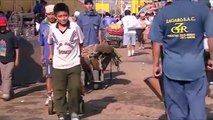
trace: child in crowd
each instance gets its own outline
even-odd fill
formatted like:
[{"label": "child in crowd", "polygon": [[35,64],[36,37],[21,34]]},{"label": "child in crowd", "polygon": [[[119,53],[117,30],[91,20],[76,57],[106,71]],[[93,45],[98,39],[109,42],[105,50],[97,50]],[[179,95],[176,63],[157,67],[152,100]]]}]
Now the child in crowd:
[{"label": "child in crowd", "polygon": [[[81,89],[80,85],[81,75],[80,57],[81,47],[83,43],[83,38],[84,38],[79,26],[74,22],[69,21],[69,9],[67,5],[63,3],[59,3],[55,5],[54,9],[54,13],[56,17],[57,21],[58,22],[52,25],[51,25],[48,39],[50,55],[48,60],[52,60],[53,64],[53,71],[52,78],[53,86],[54,102],[54,106],[57,114],[59,118],[59,120],[66,120],[68,119],[67,112],[69,111],[72,120],[79,120],[78,116],[80,103]],[[66,98],[66,94],[68,90],[68,98]],[[54,53],[53,55],[52,47],[53,47]]]},{"label": "child in crowd", "polygon": [[41,49],[41,62],[43,69],[43,76],[45,77],[46,81],[48,97],[46,101],[45,100],[45,105],[48,105],[49,101],[51,100],[52,88],[51,76],[52,72],[52,65],[48,58],[49,56],[49,48],[48,48],[49,46],[47,42],[48,35],[49,33],[50,25],[56,22],[56,21],[53,11],[54,5],[48,5],[45,7],[45,11],[46,17],[41,23],[39,31],[39,38]]},{"label": "child in crowd", "polygon": [[19,55],[18,42],[16,37],[13,32],[9,31],[7,27],[7,21],[4,17],[0,17],[0,62],[1,78],[2,82],[1,86],[1,90],[0,90],[2,94],[1,98],[6,101],[10,99],[13,92],[12,87],[12,73],[15,65],[16,66],[17,66],[19,62]]}]

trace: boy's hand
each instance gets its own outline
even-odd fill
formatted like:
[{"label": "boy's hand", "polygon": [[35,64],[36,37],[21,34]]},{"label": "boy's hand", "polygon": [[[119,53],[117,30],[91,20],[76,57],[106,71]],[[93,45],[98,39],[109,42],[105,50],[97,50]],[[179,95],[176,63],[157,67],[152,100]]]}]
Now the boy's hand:
[{"label": "boy's hand", "polygon": [[156,78],[161,76],[162,74],[162,66],[160,65],[156,66],[158,65],[155,66],[154,64],[153,69],[154,78],[155,76]]},{"label": "boy's hand", "polygon": [[17,67],[19,64],[19,60],[15,60],[15,66]]},{"label": "boy's hand", "polygon": [[208,64],[207,69],[211,71],[213,70],[213,60],[209,59],[211,60],[208,60]]},{"label": "boy's hand", "polygon": [[49,57],[49,61],[52,62],[52,59],[53,57],[50,53]]}]

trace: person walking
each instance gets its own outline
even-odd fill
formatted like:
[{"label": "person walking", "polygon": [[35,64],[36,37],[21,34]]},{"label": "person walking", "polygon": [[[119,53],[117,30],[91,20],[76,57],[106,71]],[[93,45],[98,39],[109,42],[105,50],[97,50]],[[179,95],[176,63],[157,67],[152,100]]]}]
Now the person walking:
[{"label": "person walking", "polygon": [[[80,109],[79,111],[81,92],[81,76],[80,57],[81,47],[84,39],[83,34],[81,31],[80,27],[74,22],[69,21],[69,9],[67,5],[63,3],[59,3],[55,5],[54,9],[54,13],[57,20],[57,22],[56,23],[51,25],[50,27],[48,39],[49,49],[49,60],[52,61],[53,67],[52,76],[52,80],[54,100],[54,107],[58,116],[59,120],[66,120],[70,118],[67,115],[68,112],[72,120],[79,120],[78,113],[79,115]],[[68,93],[68,97],[66,97],[67,92]],[[54,50],[54,55],[53,53]]]},{"label": "person walking", "polygon": [[138,20],[141,26],[141,28],[136,29],[136,33],[139,44],[139,49],[145,49],[145,45],[144,34],[143,33],[146,27],[145,18],[145,14],[144,13],[140,13]]},{"label": "person walking", "polygon": [[138,24],[138,21],[136,17],[132,15],[131,16],[131,11],[129,10],[127,10],[123,13],[125,13],[125,16],[121,19],[123,26],[124,30],[123,45],[126,46],[127,46],[128,50],[128,57],[133,56],[135,52],[136,38],[136,29],[128,29],[135,24],[136,21]]},{"label": "person walking", "polygon": [[13,70],[15,66],[18,66],[19,62],[19,50],[17,37],[14,34],[14,33],[9,30],[8,30],[7,26],[7,22],[6,18],[2,17],[0,17],[0,61],[1,79],[2,83],[1,84],[1,88],[0,92],[2,93],[1,98],[6,101],[10,100],[11,99],[14,92],[13,93],[12,86],[12,78]]},{"label": "person walking", "polygon": [[45,105],[48,105],[49,101],[53,98],[51,97],[52,93],[52,81],[51,83],[52,75],[52,64],[49,60],[49,46],[47,42],[49,33],[50,25],[56,22],[55,16],[53,12],[54,5],[48,5],[45,7],[45,11],[46,17],[41,23],[39,30],[39,36],[40,46],[41,54],[40,52],[41,58],[40,57],[43,70],[43,76],[46,80],[47,92],[47,98],[45,102]]},{"label": "person walking", "polygon": [[[204,32],[209,40],[210,53],[212,59],[213,55],[213,26],[212,22],[213,20],[212,13],[210,12],[208,7],[202,4],[194,2],[190,0],[174,0],[172,4],[165,7],[160,10],[157,14],[152,24],[151,29],[149,36],[153,43],[153,73],[155,77],[159,77],[163,74],[163,82],[165,106],[168,118],[171,120],[206,120],[205,99],[207,92],[208,84],[205,71],[204,54],[203,39],[204,37]],[[162,64],[160,64],[160,48],[161,44],[163,48],[163,57]],[[211,59],[208,62],[208,68],[212,70],[213,68],[213,60]]]},{"label": "person walking", "polygon": [[[83,45],[83,49],[84,53],[88,51],[93,52],[95,48],[96,45],[101,44],[102,44],[102,37],[101,30],[103,29],[103,25],[101,22],[101,17],[93,8],[93,0],[85,0],[84,2],[86,10],[79,15],[77,21],[77,22],[81,29],[85,37]],[[87,55],[82,54],[82,65],[85,75],[85,83],[84,81],[85,86],[91,85],[95,85],[95,86],[102,81],[103,81],[103,77],[101,77],[102,73],[100,70],[91,70],[93,69],[89,66],[88,65],[86,61],[87,57],[86,56],[91,53],[87,53]]]}]

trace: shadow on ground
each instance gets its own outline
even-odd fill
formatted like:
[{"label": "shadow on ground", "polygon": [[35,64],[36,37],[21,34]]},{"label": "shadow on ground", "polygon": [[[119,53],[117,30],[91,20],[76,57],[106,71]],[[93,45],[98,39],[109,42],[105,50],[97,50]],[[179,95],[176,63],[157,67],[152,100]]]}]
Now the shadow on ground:
[{"label": "shadow on ground", "polygon": [[98,83],[99,85],[97,89],[93,87],[95,86],[94,85],[93,83],[89,83],[91,84],[85,88],[86,90],[86,92],[87,94],[93,92],[93,90],[106,89],[109,87],[113,86],[114,85],[126,85],[132,82],[130,80],[117,78],[119,76],[127,74],[122,71],[116,71],[118,72],[114,72],[110,73],[110,72],[105,73],[105,80],[102,82]]},{"label": "shadow on ground", "polygon": [[19,60],[20,62],[18,66],[14,68],[13,81],[13,86],[25,85],[37,83],[41,78],[42,76],[42,68],[40,64],[39,57],[40,59],[40,48],[39,44],[37,40],[37,38],[33,38],[29,40],[21,37],[19,39]]},{"label": "shadow on ground", "polygon": [[111,86],[115,84],[121,84],[126,85],[130,83],[132,81],[124,79],[119,79],[116,77],[123,75],[127,74],[126,73],[122,71],[116,71],[111,73],[109,72],[105,74],[106,78],[105,82],[104,80],[105,84],[109,84],[109,86]]},{"label": "shadow on ground", "polygon": [[0,120],[10,120],[12,119],[8,116],[0,116]]},{"label": "shadow on ground", "polygon": [[137,52],[133,55],[135,56],[146,55],[151,53],[145,52]]},{"label": "shadow on ground", "polygon": [[16,90],[19,92],[15,92],[13,99],[19,98],[20,97],[25,96],[32,93],[39,91],[45,90],[46,89],[46,85],[44,84],[38,84],[40,85],[36,85],[24,88],[19,88],[22,90]]},{"label": "shadow on ground", "polygon": [[93,100],[91,100],[85,103],[85,113],[82,117],[82,119],[85,118],[93,116],[101,113],[108,105],[117,101],[114,97],[110,96],[111,97],[105,97],[101,99]]},{"label": "shadow on ground", "polygon": [[[0,116],[0,120],[17,120],[13,118],[14,117],[6,116]],[[34,117],[26,119],[21,119],[24,120],[43,120],[45,119]]]}]

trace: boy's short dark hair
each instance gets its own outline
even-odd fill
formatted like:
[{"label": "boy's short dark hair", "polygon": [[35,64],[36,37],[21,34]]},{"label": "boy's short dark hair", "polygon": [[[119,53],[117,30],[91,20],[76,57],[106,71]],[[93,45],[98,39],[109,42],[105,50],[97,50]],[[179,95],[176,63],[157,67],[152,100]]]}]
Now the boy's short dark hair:
[{"label": "boy's short dark hair", "polygon": [[93,0],[85,0],[84,3],[85,5],[89,3],[93,5]]},{"label": "boy's short dark hair", "polygon": [[57,3],[54,8],[54,14],[56,14],[61,11],[67,12],[69,15],[69,7],[64,3]]},{"label": "boy's short dark hair", "polygon": [[107,13],[106,11],[105,16],[111,16],[111,15],[108,11]]},{"label": "boy's short dark hair", "polygon": [[125,12],[125,15],[131,15],[131,11],[129,10],[125,10],[124,14]]}]

